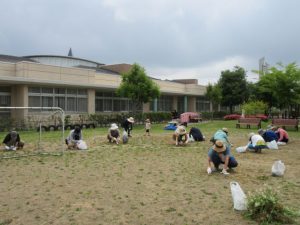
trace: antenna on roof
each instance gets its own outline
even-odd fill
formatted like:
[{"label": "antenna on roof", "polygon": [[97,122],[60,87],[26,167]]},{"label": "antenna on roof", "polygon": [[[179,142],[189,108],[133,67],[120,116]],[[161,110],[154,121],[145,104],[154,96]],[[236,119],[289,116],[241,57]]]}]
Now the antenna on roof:
[{"label": "antenna on roof", "polygon": [[69,57],[73,57],[72,49],[70,47],[68,54]]}]

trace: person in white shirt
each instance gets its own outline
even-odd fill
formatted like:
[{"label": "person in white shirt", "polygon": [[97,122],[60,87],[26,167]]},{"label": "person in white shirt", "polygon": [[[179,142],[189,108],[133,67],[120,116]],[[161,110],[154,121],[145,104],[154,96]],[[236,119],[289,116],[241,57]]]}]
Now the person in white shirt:
[{"label": "person in white shirt", "polygon": [[249,136],[249,142],[247,148],[250,152],[251,151],[258,153],[261,153],[262,149],[267,148],[265,141],[261,135],[253,133],[250,133]]}]

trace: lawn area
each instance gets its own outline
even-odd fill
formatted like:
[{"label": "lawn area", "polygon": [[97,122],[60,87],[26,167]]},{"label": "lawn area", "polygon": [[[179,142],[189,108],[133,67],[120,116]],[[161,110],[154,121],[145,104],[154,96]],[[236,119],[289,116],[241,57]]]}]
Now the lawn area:
[{"label": "lawn area", "polygon": [[[288,206],[300,211],[300,150],[300,133],[289,129],[290,143],[286,146],[281,146],[279,150],[263,150],[263,154],[247,153],[239,154],[235,152],[235,147],[246,145],[248,133],[258,129],[235,129],[235,121],[216,121],[194,124],[193,126],[199,127],[208,140],[216,130],[226,126],[229,130],[229,139],[234,145],[232,152],[240,164],[228,177],[218,173],[207,175],[207,152],[211,144],[207,141],[200,143],[192,143],[184,147],[176,147],[171,144],[171,131],[162,130],[165,124],[154,124],[150,137],[144,135],[144,130],[142,126],[135,126],[128,144],[124,145],[115,145],[107,143],[106,138],[107,128],[88,129],[83,131],[83,135],[89,146],[89,151],[65,151],[64,156],[37,156],[8,159],[1,159],[0,169],[2,176],[0,180],[0,224],[32,225],[53,224],[61,225],[68,224],[80,225],[93,224],[123,225],[128,224],[151,224],[155,225],[166,224],[190,225],[194,224],[215,225],[230,225],[234,222],[241,225],[257,223],[244,218],[241,213],[233,210],[233,206],[229,183],[233,181],[238,181],[246,194],[265,187],[270,187],[278,192],[282,203]],[[39,132],[24,132],[20,134],[26,144],[24,150],[15,153],[0,151],[0,157],[30,153],[37,149]],[[61,147],[61,132],[42,132],[42,143],[40,147],[44,151],[59,151]],[[286,164],[286,171],[284,177],[271,177],[271,168],[274,161],[280,159]],[[5,133],[0,133],[0,138],[4,139]],[[296,222],[300,223],[300,219],[296,217]],[[268,124],[262,123],[264,129]]]}]

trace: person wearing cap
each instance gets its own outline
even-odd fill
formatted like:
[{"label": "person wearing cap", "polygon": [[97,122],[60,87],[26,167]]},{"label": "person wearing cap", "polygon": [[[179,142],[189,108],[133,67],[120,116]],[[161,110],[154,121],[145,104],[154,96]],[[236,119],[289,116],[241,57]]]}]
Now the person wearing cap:
[{"label": "person wearing cap", "polygon": [[184,126],[180,125],[181,126],[178,126],[174,133],[172,137],[175,142],[176,147],[177,146],[182,145],[186,145],[188,142],[188,135]]},{"label": "person wearing cap", "polygon": [[258,134],[262,136],[265,141],[266,142],[270,142],[275,140],[277,143],[278,138],[275,132],[271,130],[267,130],[259,129],[258,132]]},{"label": "person wearing cap", "polygon": [[189,132],[189,137],[194,139],[194,140],[198,142],[205,141],[205,138],[202,134],[199,128],[193,127],[192,127]]},{"label": "person wearing cap", "polygon": [[129,138],[130,137],[131,137],[130,133],[133,128],[134,118],[132,117],[127,118],[124,122],[123,120],[122,126],[127,133]]},{"label": "person wearing cap", "polygon": [[249,136],[249,142],[247,148],[249,151],[253,151],[257,153],[261,153],[262,149],[268,148],[267,147],[265,141],[261,135],[253,133],[250,133]]},{"label": "person wearing cap", "polygon": [[229,134],[227,127],[226,129],[225,127],[217,131],[214,135],[212,139],[213,143],[215,143],[215,141],[220,140],[228,147],[230,148],[232,145],[229,140],[228,137],[228,132]]},{"label": "person wearing cap", "polygon": [[150,135],[151,124],[150,119],[146,119],[145,122],[145,135],[151,136]]},{"label": "person wearing cap", "polygon": [[65,140],[66,143],[68,147],[68,149],[78,149],[77,145],[79,142],[79,141],[83,139],[82,135],[81,128],[77,126],[77,127],[74,128],[76,129],[71,130],[68,137]]},{"label": "person wearing cap", "polygon": [[116,123],[112,123],[110,129],[109,127],[107,138],[110,143],[114,143],[119,144],[120,138],[120,132]]},{"label": "person wearing cap", "polygon": [[[222,172],[225,176],[229,174],[227,170],[238,166],[238,164],[235,158],[231,155],[230,150],[230,149],[224,142],[220,140],[216,140],[215,143],[210,149],[208,153],[208,164],[207,173],[210,174],[214,171],[219,170],[219,166],[220,164],[224,164],[221,174]],[[212,169],[212,164],[214,165],[214,169]]]},{"label": "person wearing cap", "polygon": [[14,151],[18,149],[22,149],[24,145],[24,141],[23,143],[20,139],[20,135],[16,131],[12,130],[6,135],[3,141],[4,146],[5,150],[12,150]]},{"label": "person wearing cap", "polygon": [[288,143],[289,139],[289,137],[287,131],[282,128],[278,127],[272,127],[272,130],[275,131],[276,135],[277,135],[278,139],[277,141],[279,142],[283,142]]}]

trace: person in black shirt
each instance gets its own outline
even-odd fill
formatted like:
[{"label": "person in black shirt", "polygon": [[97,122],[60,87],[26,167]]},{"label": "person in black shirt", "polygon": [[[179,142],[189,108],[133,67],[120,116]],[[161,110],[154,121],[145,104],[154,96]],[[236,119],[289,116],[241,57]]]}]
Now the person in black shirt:
[{"label": "person in black shirt", "polygon": [[4,146],[6,150],[12,150],[16,151],[15,150],[23,148],[24,144],[25,143],[21,141],[20,138],[19,134],[15,131],[11,131],[11,132],[7,134],[3,141]]},{"label": "person in black shirt", "polygon": [[132,126],[134,122],[134,118],[133,117],[129,117],[129,118],[125,120],[122,124],[122,126],[127,133],[129,138],[130,136],[131,138],[130,132],[133,128],[133,126]]},{"label": "person in black shirt", "polygon": [[198,142],[202,141],[205,141],[205,138],[202,134],[200,130],[201,129],[195,128],[197,127],[192,127],[189,132],[189,136],[190,138],[193,137],[195,141],[200,141]]}]

